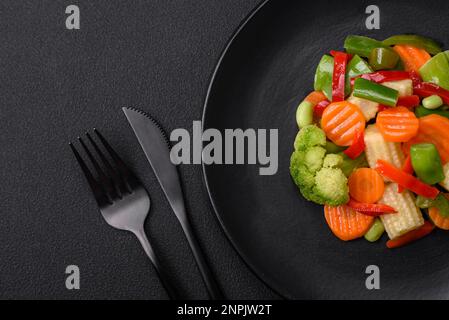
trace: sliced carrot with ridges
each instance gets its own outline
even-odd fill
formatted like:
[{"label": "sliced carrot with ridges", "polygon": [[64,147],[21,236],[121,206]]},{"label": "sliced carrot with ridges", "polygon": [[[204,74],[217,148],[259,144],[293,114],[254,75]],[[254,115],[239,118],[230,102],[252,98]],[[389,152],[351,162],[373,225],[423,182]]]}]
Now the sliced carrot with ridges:
[{"label": "sliced carrot with ridges", "polygon": [[334,235],[340,239],[344,241],[352,240],[363,236],[367,232],[374,220],[374,217],[362,214],[344,205],[335,207],[325,205],[324,208],[325,219]]},{"label": "sliced carrot with ridges", "polygon": [[447,218],[444,217],[440,214],[438,209],[434,207],[432,207],[427,210],[432,221],[435,225],[437,227],[444,230],[449,230],[449,217]]},{"label": "sliced carrot with ridges", "polygon": [[340,146],[347,146],[351,145],[358,129],[359,132],[364,132],[365,126],[365,119],[359,108],[355,104],[345,101],[331,103],[327,106],[323,113],[321,121],[321,128],[325,131],[326,135],[331,141]]},{"label": "sliced carrot with ridges", "polygon": [[377,202],[383,195],[385,186],[384,185],[384,181],[378,172],[373,169],[369,168],[360,168],[353,171],[348,180],[349,192],[352,198],[362,203],[369,203],[371,204]]},{"label": "sliced carrot with ridges", "polygon": [[405,154],[409,154],[409,152],[411,145],[424,142],[431,143],[435,145],[440,155],[443,164],[449,162],[449,119],[435,114],[430,115],[419,118],[419,129],[417,135],[409,141],[403,145],[403,149]]},{"label": "sliced carrot with ridges", "polygon": [[419,121],[415,114],[405,107],[397,107],[382,111],[378,113],[376,121],[376,125],[382,135],[386,141],[393,142],[405,142],[417,135],[419,127]]},{"label": "sliced carrot with ridges", "polygon": [[393,49],[397,52],[404,64],[406,71],[414,71],[418,72],[421,67],[431,58],[430,54],[423,49],[407,45],[396,45]]},{"label": "sliced carrot with ridges", "polygon": [[314,106],[321,102],[322,101],[327,99],[323,92],[319,91],[314,91],[310,93],[304,100],[309,102],[313,104]]}]

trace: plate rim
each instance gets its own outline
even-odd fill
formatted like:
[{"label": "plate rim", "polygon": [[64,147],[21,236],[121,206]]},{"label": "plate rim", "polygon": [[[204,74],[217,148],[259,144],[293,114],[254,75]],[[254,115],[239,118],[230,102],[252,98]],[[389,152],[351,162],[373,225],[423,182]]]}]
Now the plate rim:
[{"label": "plate rim", "polygon": [[[264,273],[259,270],[243,253],[239,248],[236,241],[232,237],[226,227],[220,215],[211,193],[210,185],[206,171],[206,164],[202,163],[202,173],[203,179],[210,203],[217,219],[228,241],[251,272],[253,274],[263,283],[283,299],[294,299],[292,296],[288,295],[278,288],[279,287],[270,280],[266,279],[263,275]],[[205,120],[212,89],[214,85],[216,77],[220,70],[222,63],[228,52],[237,38],[247,25],[271,0],[264,0],[256,6],[242,21],[226,44],[219,57],[217,63],[216,63],[211,77],[209,83],[203,106],[202,119],[202,132],[205,128]]]}]

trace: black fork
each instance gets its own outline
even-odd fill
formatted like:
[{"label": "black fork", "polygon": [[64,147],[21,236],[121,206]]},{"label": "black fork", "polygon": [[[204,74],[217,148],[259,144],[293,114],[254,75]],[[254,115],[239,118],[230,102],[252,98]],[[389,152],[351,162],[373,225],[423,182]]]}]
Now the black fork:
[{"label": "black fork", "polygon": [[151,203],[148,193],[133,173],[132,173],[98,130],[94,129],[95,134],[112,161],[109,160],[89,133],[86,134],[87,139],[93,148],[93,153],[88,147],[82,138],[78,137],[80,143],[95,170],[96,174],[94,175],[82,158],[73,144],[69,144],[93,192],[101,213],[103,217],[109,225],[117,229],[129,231],[135,234],[151,261],[160,279],[170,298],[174,299],[178,298],[176,291],[171,284],[167,275],[162,268],[160,263],[144,231],[144,223],[149,211]]}]

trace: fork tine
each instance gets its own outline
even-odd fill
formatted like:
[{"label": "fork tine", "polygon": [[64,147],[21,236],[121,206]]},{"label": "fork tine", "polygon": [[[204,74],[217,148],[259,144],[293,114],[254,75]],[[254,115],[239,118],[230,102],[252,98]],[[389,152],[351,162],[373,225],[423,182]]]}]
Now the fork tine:
[{"label": "fork tine", "polygon": [[109,201],[99,183],[96,181],[91,172],[85,163],[72,143],[70,141],[69,145],[76,159],[84,174],[93,193],[95,198],[99,204],[102,204]]},{"label": "fork tine", "polygon": [[[120,175],[120,173],[116,171],[110,163],[109,161],[88,132],[86,132],[86,136],[87,136],[90,142],[101,159],[101,160],[109,173],[111,177],[111,182],[115,189],[116,194],[121,198],[123,196],[122,191],[129,192],[127,189],[126,183],[125,183]],[[124,185],[126,190],[122,190]]]},{"label": "fork tine", "polygon": [[97,161],[88,148],[81,137],[78,137],[78,139],[83,148],[93,165],[98,174],[99,178],[99,181],[108,197],[110,201],[116,196],[122,197],[120,196],[122,195],[117,195],[112,181],[106,175],[100,166]]},{"label": "fork tine", "polygon": [[94,131],[110,155],[113,160],[114,160],[115,164],[120,172],[127,189],[128,189],[128,192],[132,193],[132,189],[129,183],[130,182],[136,182],[137,178],[135,178],[134,174],[130,171],[124,162],[109,144],[106,140],[96,128],[94,128]]}]

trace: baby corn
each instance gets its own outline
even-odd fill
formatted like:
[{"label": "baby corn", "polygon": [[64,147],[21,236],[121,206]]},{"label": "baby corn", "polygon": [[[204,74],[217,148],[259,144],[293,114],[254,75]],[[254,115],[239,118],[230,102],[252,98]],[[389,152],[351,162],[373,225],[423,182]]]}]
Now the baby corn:
[{"label": "baby corn", "polygon": [[366,129],[364,135],[365,147],[366,145],[365,151],[367,160],[370,167],[375,168],[377,160],[381,159],[386,161],[399,168],[403,165],[404,157],[399,143],[389,142],[385,141],[382,135],[379,131],[375,125],[369,125]]},{"label": "baby corn", "polygon": [[424,221],[422,214],[419,208],[416,206],[414,197],[410,192],[406,190],[401,193],[398,193],[396,183],[390,183],[385,188],[383,198],[378,202],[386,204],[396,209],[397,212],[392,214],[386,214],[381,216],[381,220],[390,239],[396,238],[423,225]]}]

